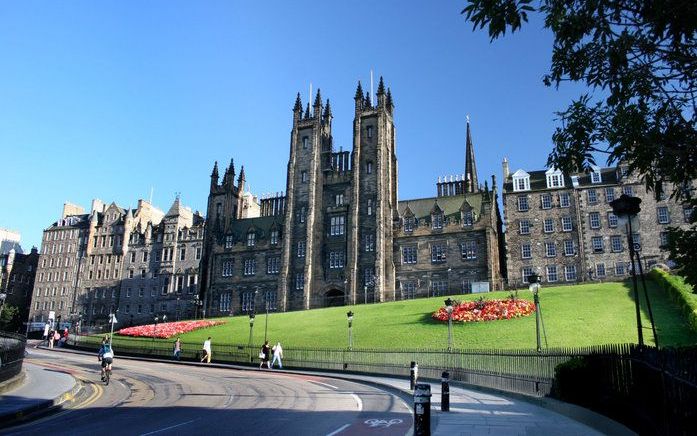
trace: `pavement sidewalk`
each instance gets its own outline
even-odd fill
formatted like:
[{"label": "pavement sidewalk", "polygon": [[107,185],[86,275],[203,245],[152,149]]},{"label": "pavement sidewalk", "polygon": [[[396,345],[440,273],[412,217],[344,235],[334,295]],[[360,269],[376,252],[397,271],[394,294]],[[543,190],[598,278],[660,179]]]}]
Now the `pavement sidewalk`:
[{"label": "pavement sidewalk", "polygon": [[82,388],[81,384],[70,374],[54,369],[30,363],[24,361],[23,368],[25,377],[22,383],[0,395],[0,428],[14,424],[32,415],[41,414],[61,405],[68,401],[72,401]]}]

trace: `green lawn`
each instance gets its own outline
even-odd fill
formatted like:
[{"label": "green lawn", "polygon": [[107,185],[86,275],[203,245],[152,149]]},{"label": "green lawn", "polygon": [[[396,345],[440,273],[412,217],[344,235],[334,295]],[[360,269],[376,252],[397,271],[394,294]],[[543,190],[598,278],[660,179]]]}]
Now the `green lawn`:
[{"label": "green lawn", "polygon": [[[353,335],[355,348],[397,349],[402,348],[445,348],[447,344],[447,324],[433,321],[429,315],[442,304],[444,297],[379,304],[361,305],[285,313],[271,313],[268,318],[268,337],[271,342],[281,341],[285,347],[321,347],[342,348],[347,346],[347,326],[346,311],[354,311]],[[631,288],[626,283],[607,283],[543,288],[541,292],[541,306],[550,347],[588,346],[602,344],[637,342],[634,302]],[[488,349],[493,348],[535,348],[535,319],[533,315],[525,318],[477,323],[454,323],[454,348]],[[679,310],[653,282],[649,282],[649,291],[661,346],[697,344],[697,334],[689,329]],[[226,324],[181,335],[183,342],[202,342],[210,335],[214,344],[228,343],[247,344],[249,337],[249,320],[247,316],[224,317]],[[262,344],[264,336],[265,314],[257,314],[252,343]],[[646,310],[642,310],[645,343],[653,345],[653,338]],[[505,298],[509,292],[484,293],[485,298]],[[533,299],[529,291],[520,291],[520,298]],[[459,296],[454,298],[476,299],[478,295]]]}]

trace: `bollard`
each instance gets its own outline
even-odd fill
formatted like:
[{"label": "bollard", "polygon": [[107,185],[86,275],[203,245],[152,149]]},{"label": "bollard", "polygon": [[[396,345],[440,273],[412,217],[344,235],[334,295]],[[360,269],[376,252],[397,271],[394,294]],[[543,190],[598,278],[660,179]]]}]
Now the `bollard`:
[{"label": "bollard", "polygon": [[412,360],[410,367],[410,390],[412,390],[413,391],[418,380],[418,366],[416,362]]},{"label": "bollard", "polygon": [[414,436],[431,436],[430,426],[431,388],[429,384],[421,383],[415,384],[414,395]]},{"label": "bollard", "polygon": [[449,371],[444,371],[442,372],[441,403],[441,411],[445,412],[449,411],[450,396],[449,389]]}]

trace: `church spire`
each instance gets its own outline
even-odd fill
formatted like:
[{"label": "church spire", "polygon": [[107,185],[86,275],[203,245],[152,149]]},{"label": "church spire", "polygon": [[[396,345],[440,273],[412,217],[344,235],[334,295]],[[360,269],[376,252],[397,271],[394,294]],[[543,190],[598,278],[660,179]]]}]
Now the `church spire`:
[{"label": "church spire", "polygon": [[475,159],[473,146],[471,136],[469,114],[467,117],[466,145],[465,168],[465,185],[466,191],[471,193],[479,191]]},{"label": "church spire", "polygon": [[211,178],[211,191],[214,188],[218,186],[219,177],[218,166],[217,161],[215,161],[213,171],[212,169]]},{"label": "church spire", "polygon": [[363,93],[362,86],[360,81],[358,81],[358,83],[356,91],[354,98],[355,102],[355,111],[358,112],[362,110],[363,106]]}]

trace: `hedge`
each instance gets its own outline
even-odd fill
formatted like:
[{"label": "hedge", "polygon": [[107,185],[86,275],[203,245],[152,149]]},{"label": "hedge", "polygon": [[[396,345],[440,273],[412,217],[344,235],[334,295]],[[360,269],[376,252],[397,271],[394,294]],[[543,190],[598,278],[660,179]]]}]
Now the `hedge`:
[{"label": "hedge", "polygon": [[697,294],[693,293],[693,289],[691,285],[687,284],[682,277],[670,274],[659,269],[654,269],[649,272],[649,277],[657,283],[667,292],[671,299],[678,304],[686,317],[689,325],[691,329],[697,332]]}]

